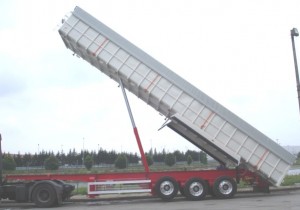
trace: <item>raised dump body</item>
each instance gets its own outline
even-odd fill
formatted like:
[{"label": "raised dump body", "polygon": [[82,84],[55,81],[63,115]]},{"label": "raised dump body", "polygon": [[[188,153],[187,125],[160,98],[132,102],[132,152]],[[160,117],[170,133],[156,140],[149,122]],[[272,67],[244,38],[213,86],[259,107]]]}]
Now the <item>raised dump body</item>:
[{"label": "raised dump body", "polygon": [[246,165],[249,169],[258,173],[274,185],[280,185],[286,173],[296,158],[269,138],[198,89],[112,30],[80,8],[76,7],[70,16],[64,20],[59,32],[67,48],[71,49],[75,53],[117,82],[121,79],[124,85],[124,87],[158,111],[164,115],[169,119],[167,126],[175,131],[219,161],[227,165],[238,165],[242,163]]}]

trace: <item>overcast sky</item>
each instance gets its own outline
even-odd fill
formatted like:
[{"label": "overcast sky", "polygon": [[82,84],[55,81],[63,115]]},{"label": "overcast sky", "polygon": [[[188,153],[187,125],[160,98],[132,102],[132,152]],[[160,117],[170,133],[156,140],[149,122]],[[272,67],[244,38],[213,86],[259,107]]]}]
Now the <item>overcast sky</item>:
[{"label": "overcast sky", "polygon": [[[183,0],[112,0],[84,1],[68,0],[30,1],[0,0],[0,132],[3,138],[2,145],[4,152],[17,153],[33,153],[44,150],[57,152],[62,150],[66,152],[74,148],[79,152],[82,148],[95,151],[100,147],[104,149],[120,151],[138,152],[125,104],[118,84],[83,60],[73,56],[71,51],[66,49],[57,31],[63,17],[73,10],[75,6],[79,6],[207,94],[278,143],[282,145],[300,145],[300,117],[297,97],[295,73],[292,54],[290,31],[293,27],[300,29],[300,0],[269,1],[259,0],[210,0],[206,1],[198,0],[193,1]],[[154,110],[132,95],[128,94],[143,145],[146,152],[152,147],[162,151],[164,147],[167,151],[193,149],[197,149],[168,128],[157,131],[164,122],[164,118]],[[300,36],[294,40],[300,55]]]}]

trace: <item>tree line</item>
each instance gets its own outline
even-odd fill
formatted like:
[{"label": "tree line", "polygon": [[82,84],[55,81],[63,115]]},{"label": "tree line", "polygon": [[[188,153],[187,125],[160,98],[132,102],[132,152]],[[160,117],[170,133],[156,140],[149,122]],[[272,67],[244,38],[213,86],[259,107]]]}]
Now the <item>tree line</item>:
[{"label": "tree line", "polygon": [[[68,153],[64,153],[63,151],[55,153],[52,151],[42,151],[38,153],[33,154],[29,153],[21,154],[20,153],[16,154],[3,153],[3,157],[4,163],[8,158],[10,163],[16,167],[37,167],[45,165],[45,161],[51,157],[55,157],[55,158],[60,166],[66,166],[85,165],[85,160],[87,156],[91,164],[94,165],[115,164],[121,154],[123,156],[126,158],[126,164],[136,164],[141,161],[141,157],[136,153],[127,153],[125,152],[119,153],[114,150],[108,151],[101,148],[97,151],[87,151],[87,150],[78,152],[74,149],[70,149]],[[166,158],[170,160],[170,154],[174,160],[173,162],[178,162],[187,161],[190,163],[193,161],[199,161],[204,164],[208,163],[207,162],[207,155],[202,151],[196,151],[188,150],[184,152],[177,150],[173,152],[166,152],[165,149],[158,152],[155,148],[154,150],[150,149],[146,154],[148,163],[152,162],[165,162]]]},{"label": "tree line", "polygon": [[[98,152],[94,151],[86,151],[88,150],[78,152],[74,149],[72,150],[70,149],[68,153],[64,153],[63,151],[55,153],[52,151],[44,151],[44,150],[39,153],[35,153],[33,154],[29,153],[21,154],[20,153],[16,154],[3,153],[3,157],[8,156],[12,156],[15,162],[17,167],[33,167],[40,166],[44,165],[45,160],[49,157],[52,156],[56,157],[60,165],[82,165],[85,157],[89,155],[89,156],[93,157],[93,163],[98,165],[103,164],[113,164],[118,155],[118,154],[115,150],[108,151],[101,149]],[[125,153],[127,158],[130,163],[138,163],[140,157],[135,153]]]}]

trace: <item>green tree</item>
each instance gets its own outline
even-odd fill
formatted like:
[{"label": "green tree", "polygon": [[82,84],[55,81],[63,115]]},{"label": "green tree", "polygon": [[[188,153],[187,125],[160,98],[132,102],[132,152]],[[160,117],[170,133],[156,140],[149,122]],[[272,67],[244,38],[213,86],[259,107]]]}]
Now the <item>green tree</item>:
[{"label": "green tree", "polygon": [[205,152],[201,151],[200,152],[200,162],[204,164],[207,164],[207,154]]},{"label": "green tree", "polygon": [[32,155],[28,153],[26,153],[24,154],[22,160],[23,158],[23,162],[24,166],[28,166],[26,167],[31,166],[32,162]]},{"label": "green tree", "polygon": [[189,155],[187,157],[187,164],[190,165],[191,165],[191,164],[193,161],[192,157],[193,156]]},{"label": "green tree", "polygon": [[147,157],[146,158],[148,165],[149,166],[153,165],[153,159],[151,155],[150,154],[145,156]]},{"label": "green tree", "polygon": [[195,160],[199,160],[199,154],[201,154],[197,151],[187,150],[185,154],[186,160],[189,154],[190,156],[191,154],[192,159]]},{"label": "green tree", "polygon": [[53,155],[50,156],[45,160],[44,165],[46,170],[57,170],[59,167],[59,162],[57,158]]},{"label": "green tree", "polygon": [[174,165],[176,161],[175,159],[175,155],[171,153],[167,153],[169,154],[166,154],[165,159],[164,161],[166,165],[170,166],[170,167]]},{"label": "green tree", "polygon": [[4,170],[7,170],[12,171],[16,169],[16,163],[14,159],[10,154],[5,154],[7,155],[4,155],[2,164],[3,164],[2,166]]},{"label": "green tree", "polygon": [[91,155],[87,155],[84,160],[84,164],[87,170],[90,170],[92,168],[93,164],[93,157],[92,159]]},{"label": "green tree", "polygon": [[127,158],[125,154],[122,154],[118,156],[115,162],[115,167],[119,169],[123,169],[127,168],[128,164]]},{"label": "green tree", "polygon": [[16,163],[16,166],[19,167],[23,166],[22,160],[22,156],[21,155],[19,151],[17,155],[14,155],[14,159]]},{"label": "green tree", "polygon": [[180,150],[176,150],[175,152],[174,150],[174,154],[176,158],[176,161],[185,161],[186,160],[185,157],[184,153],[179,151]]}]

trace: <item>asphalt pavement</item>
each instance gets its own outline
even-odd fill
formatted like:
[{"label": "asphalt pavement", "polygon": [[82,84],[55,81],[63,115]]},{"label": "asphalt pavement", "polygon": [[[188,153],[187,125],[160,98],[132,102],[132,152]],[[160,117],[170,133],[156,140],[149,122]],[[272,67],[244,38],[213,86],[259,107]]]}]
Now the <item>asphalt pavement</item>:
[{"label": "asphalt pavement", "polygon": [[[74,196],[68,201],[63,203],[63,205],[53,208],[56,209],[70,210],[77,209],[88,209],[125,210],[133,210],[137,209],[150,210],[156,209],[173,210],[197,210],[201,209],[218,210],[250,209],[261,210],[300,210],[300,186],[295,186],[291,187],[285,187],[271,188],[271,193],[253,193],[250,188],[240,189],[233,199],[218,199],[208,196],[203,200],[199,201],[189,201],[184,197],[180,195],[170,202],[161,201],[160,198],[154,197],[149,194],[117,195],[108,195],[94,198],[90,198],[84,195],[80,196]],[[0,210],[29,209],[40,209],[31,203],[18,203],[11,201],[3,200],[0,204]]]}]

